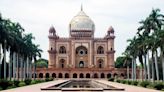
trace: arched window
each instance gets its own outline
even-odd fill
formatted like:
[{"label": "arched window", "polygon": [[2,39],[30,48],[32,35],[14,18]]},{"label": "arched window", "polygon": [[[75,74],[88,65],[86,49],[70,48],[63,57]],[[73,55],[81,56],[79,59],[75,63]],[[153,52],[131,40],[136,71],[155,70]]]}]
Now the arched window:
[{"label": "arched window", "polygon": [[101,46],[99,46],[97,50],[97,54],[104,54],[104,48]]},{"label": "arched window", "polygon": [[77,78],[77,74],[75,72],[73,75],[73,78]]},{"label": "arched window", "polygon": [[111,78],[112,77],[111,73],[108,73],[107,76],[107,78]]},{"label": "arched window", "polygon": [[59,50],[59,53],[62,54],[66,54],[66,48],[63,46],[61,46]]},{"label": "arched window", "polygon": [[83,73],[80,73],[79,77],[80,75],[80,78],[84,78],[84,77]]},{"label": "arched window", "polygon": [[40,73],[39,76],[39,78],[43,78],[43,73]]},{"label": "arched window", "polygon": [[101,73],[101,78],[105,78],[105,74],[103,73]]},{"label": "arched window", "polygon": [[65,78],[69,78],[69,74],[67,72],[65,75]]},{"label": "arched window", "polygon": [[84,62],[82,61],[79,62],[79,67],[82,68],[84,68]]},{"label": "arched window", "polygon": [[62,68],[66,67],[64,65],[65,61],[66,60],[62,59],[60,61],[60,67]]},{"label": "arched window", "polygon": [[93,77],[96,78],[98,78],[98,74],[96,72]]},{"label": "arched window", "polygon": [[56,78],[56,74],[54,72],[52,75],[52,78]]},{"label": "arched window", "polygon": [[90,78],[90,74],[88,72],[86,75],[86,78]]},{"label": "arched window", "polygon": [[46,78],[49,78],[49,73],[46,73]]},{"label": "arched window", "polygon": [[59,73],[58,76],[58,78],[63,78],[63,77],[62,73]]},{"label": "arched window", "polygon": [[98,61],[98,68],[103,68],[103,61],[104,60],[100,59]]}]

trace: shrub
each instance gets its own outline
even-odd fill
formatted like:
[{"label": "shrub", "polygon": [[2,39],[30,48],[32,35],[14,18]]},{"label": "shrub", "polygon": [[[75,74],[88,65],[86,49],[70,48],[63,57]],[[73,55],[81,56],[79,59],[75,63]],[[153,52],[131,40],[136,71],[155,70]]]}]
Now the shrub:
[{"label": "shrub", "polygon": [[13,82],[14,86],[18,87],[20,82],[21,81],[15,80]]},{"label": "shrub", "polygon": [[0,91],[3,90],[1,86],[0,87]]},{"label": "shrub", "polygon": [[126,84],[127,81],[126,80],[122,80],[121,83]]},{"label": "shrub", "polygon": [[132,81],[132,83],[130,84],[134,85],[138,85],[138,81]]},{"label": "shrub", "polygon": [[31,83],[31,79],[25,79],[24,81],[26,85],[29,85]]},{"label": "shrub", "polygon": [[155,83],[154,86],[155,89],[160,90],[164,88],[164,84],[161,82],[157,83]]},{"label": "shrub", "polygon": [[45,81],[47,82],[48,81],[52,81],[54,79],[52,78],[46,78]]},{"label": "shrub", "polygon": [[108,81],[112,81],[113,83],[114,79],[115,78],[109,78]]},{"label": "shrub", "polygon": [[31,84],[36,84],[37,83],[34,79],[33,81],[32,79]]},{"label": "shrub", "polygon": [[21,81],[19,84],[19,87],[27,85],[24,83],[26,82]]},{"label": "shrub", "polygon": [[151,83],[147,81],[143,81],[139,84],[143,87],[146,87]]},{"label": "shrub", "polygon": [[36,83],[40,83],[46,81],[44,80],[36,80],[35,79]]},{"label": "shrub", "polygon": [[12,82],[10,81],[8,81],[4,79],[3,79],[1,80],[0,81],[0,86],[3,90],[8,88],[8,86],[12,86]]},{"label": "shrub", "polygon": [[120,83],[122,81],[120,80],[116,80],[116,82]]},{"label": "shrub", "polygon": [[132,83],[133,82],[128,80],[127,83],[127,84],[131,85]]}]

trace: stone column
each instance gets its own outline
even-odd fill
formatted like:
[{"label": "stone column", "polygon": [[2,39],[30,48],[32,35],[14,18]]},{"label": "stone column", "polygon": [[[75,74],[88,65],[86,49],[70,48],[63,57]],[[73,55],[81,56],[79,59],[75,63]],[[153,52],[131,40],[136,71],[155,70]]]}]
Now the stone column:
[{"label": "stone column", "polygon": [[90,60],[89,63],[90,61],[89,66],[92,66],[93,62],[93,42],[94,41],[90,40],[90,44],[88,49],[90,49]]},{"label": "stone column", "polygon": [[72,46],[71,45],[72,49],[71,47],[72,50],[72,54],[71,52],[72,57],[71,61],[72,59],[72,66],[74,69],[76,65],[75,64],[75,56],[74,58],[75,52],[75,42],[73,40],[71,44]]}]

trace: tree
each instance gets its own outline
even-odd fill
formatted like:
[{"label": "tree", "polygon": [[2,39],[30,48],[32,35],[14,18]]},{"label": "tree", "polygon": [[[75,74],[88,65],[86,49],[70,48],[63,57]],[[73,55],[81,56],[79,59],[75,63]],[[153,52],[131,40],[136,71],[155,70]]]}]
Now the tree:
[{"label": "tree", "polygon": [[42,59],[39,59],[35,62],[36,68],[48,68],[48,60],[44,59],[40,58]]}]

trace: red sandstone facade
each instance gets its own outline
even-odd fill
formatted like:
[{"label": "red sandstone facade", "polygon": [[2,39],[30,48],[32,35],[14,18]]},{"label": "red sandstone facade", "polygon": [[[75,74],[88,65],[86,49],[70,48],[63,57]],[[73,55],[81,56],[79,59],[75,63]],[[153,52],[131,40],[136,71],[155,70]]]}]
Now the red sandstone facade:
[{"label": "red sandstone facade", "polygon": [[94,22],[86,15],[82,9],[81,10],[71,21],[69,25],[69,29],[70,35],[68,38],[59,37],[56,33],[55,27],[51,27],[49,30],[49,37],[48,35],[49,41],[49,51],[48,49],[49,57],[49,64],[48,69],[38,69],[37,71],[38,75],[40,78],[45,77],[66,78],[107,78],[116,76],[120,76],[124,77],[126,75],[126,71],[125,69],[121,69],[119,70],[114,67],[114,53],[115,55],[114,42],[115,37],[114,34],[114,29],[111,27],[108,29],[105,37],[99,38],[94,37],[95,27]]}]

